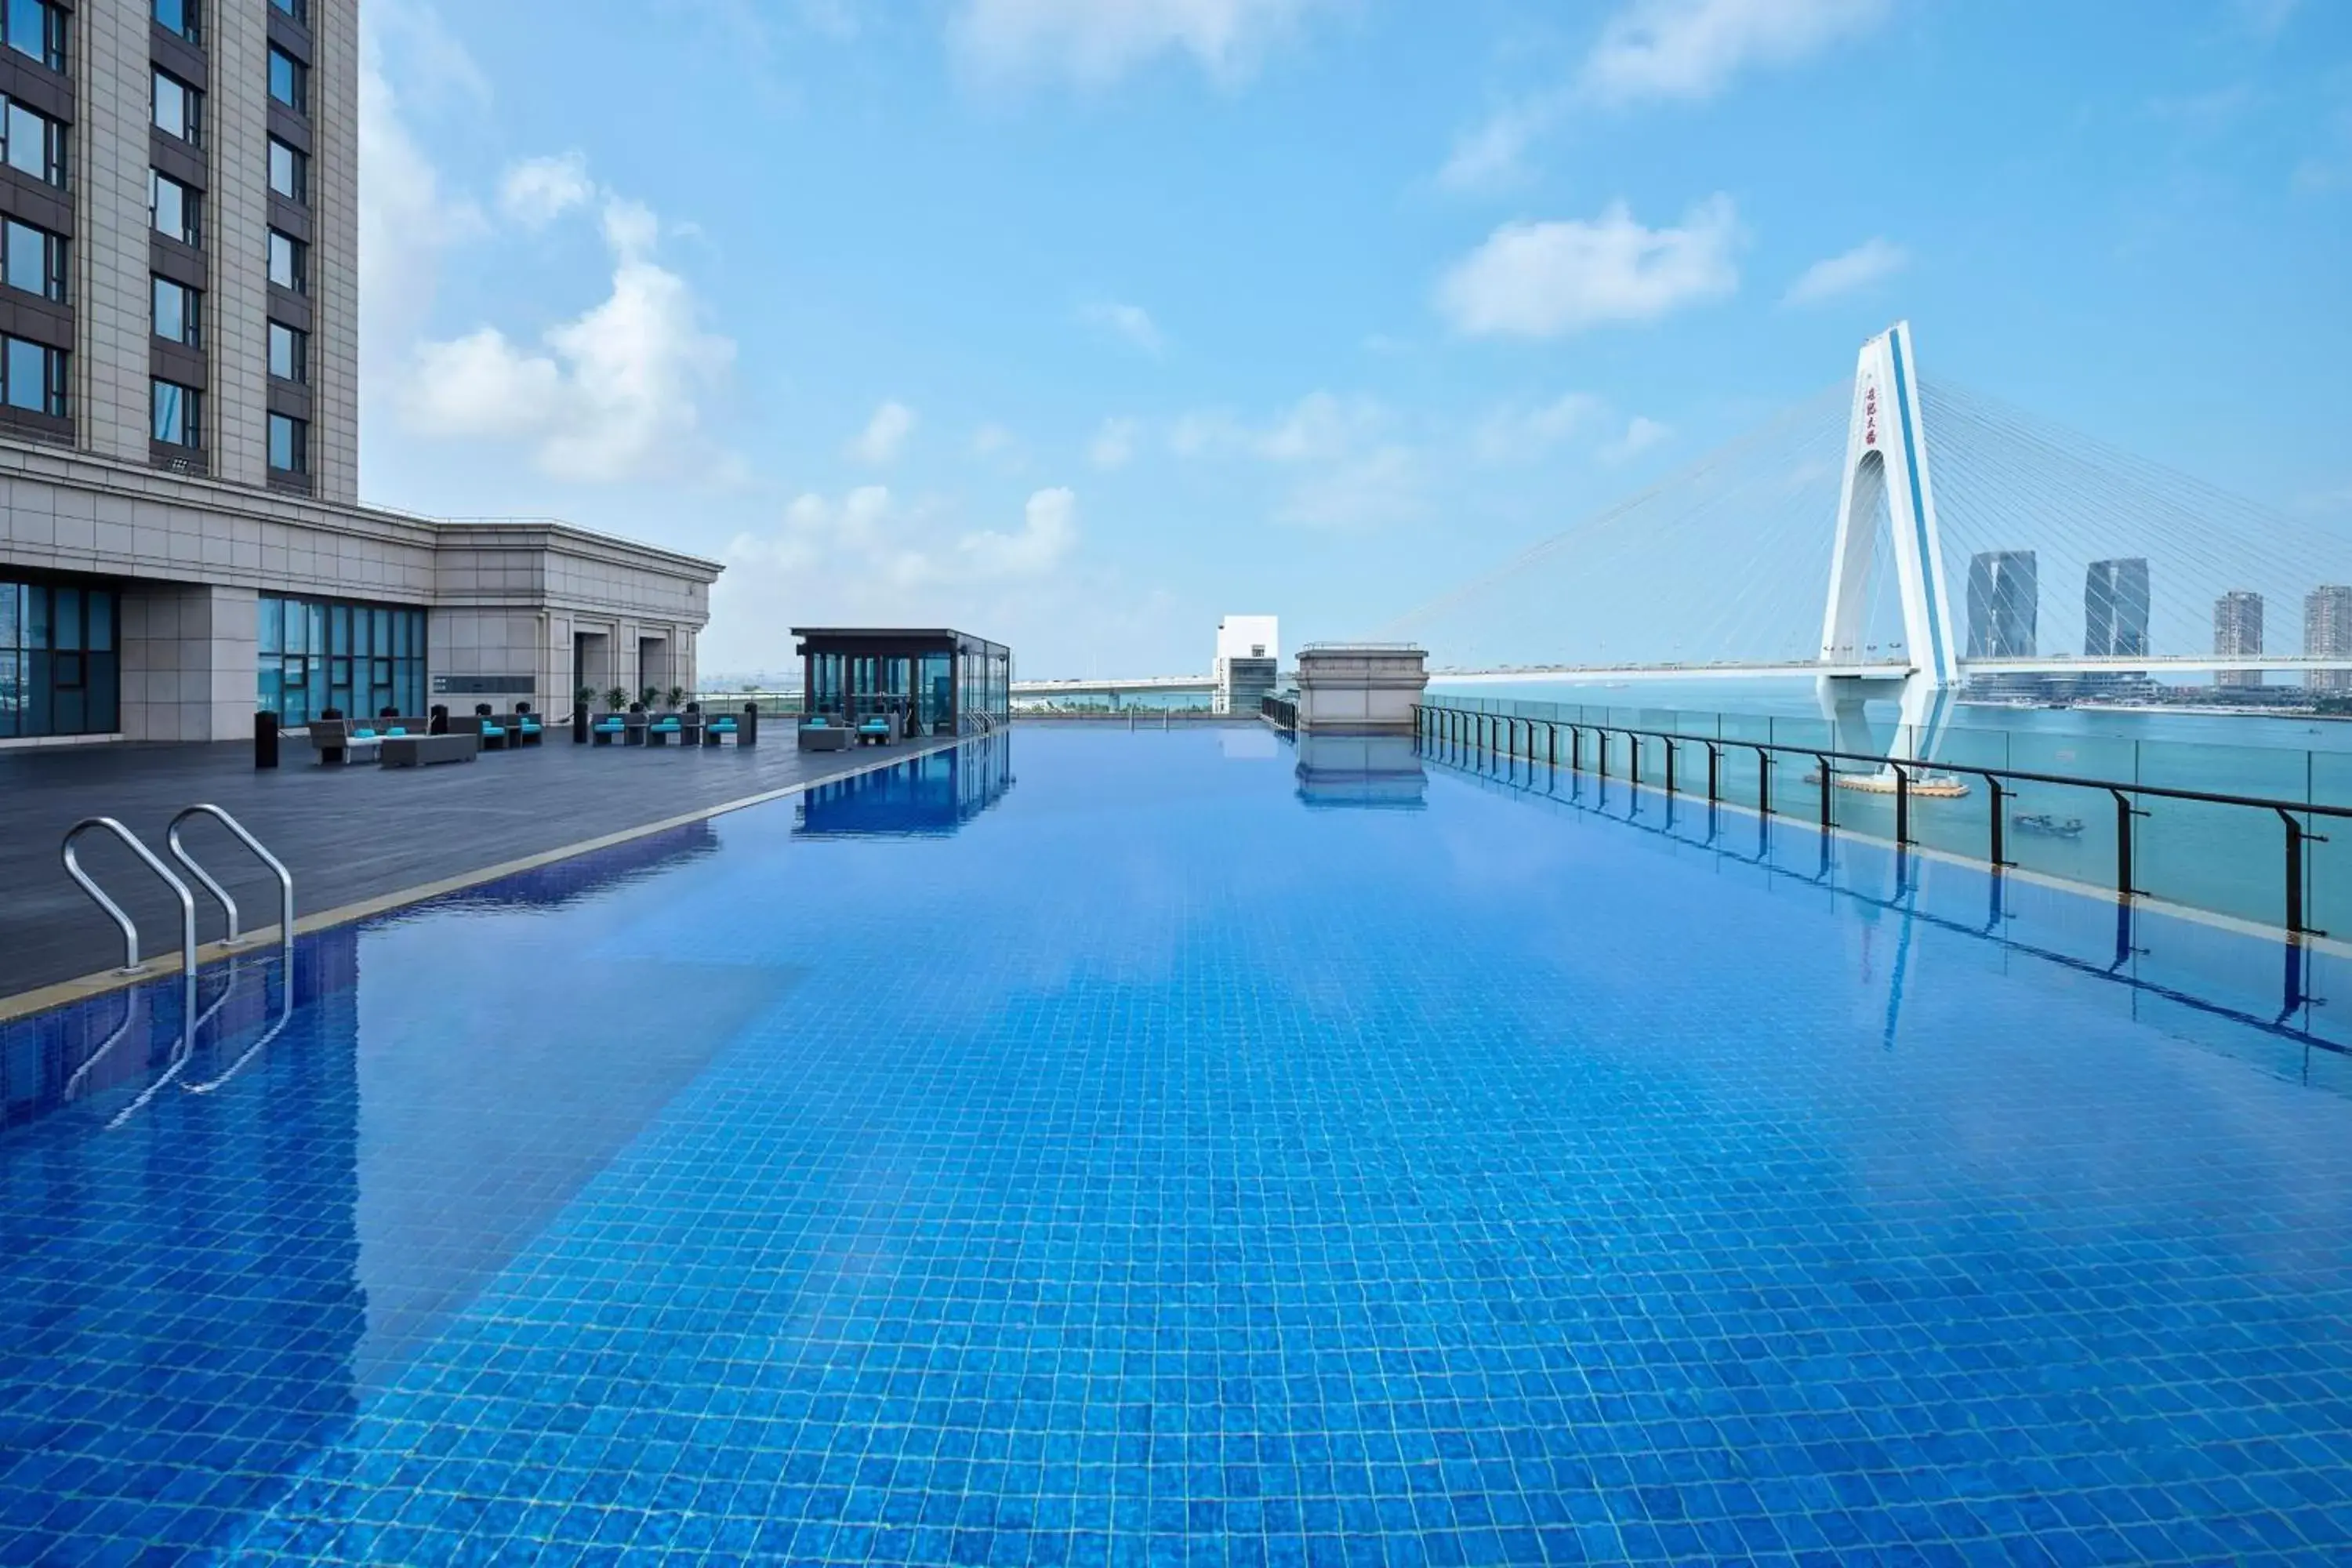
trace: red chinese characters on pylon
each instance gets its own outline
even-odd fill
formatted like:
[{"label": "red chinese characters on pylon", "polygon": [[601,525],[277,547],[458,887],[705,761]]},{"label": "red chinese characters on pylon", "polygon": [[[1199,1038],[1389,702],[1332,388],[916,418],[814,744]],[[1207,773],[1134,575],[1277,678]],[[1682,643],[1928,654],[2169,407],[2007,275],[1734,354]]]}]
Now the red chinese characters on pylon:
[{"label": "red chinese characters on pylon", "polygon": [[1878,392],[1874,385],[1865,386],[1864,401],[1864,442],[1866,447],[1875,447]]}]

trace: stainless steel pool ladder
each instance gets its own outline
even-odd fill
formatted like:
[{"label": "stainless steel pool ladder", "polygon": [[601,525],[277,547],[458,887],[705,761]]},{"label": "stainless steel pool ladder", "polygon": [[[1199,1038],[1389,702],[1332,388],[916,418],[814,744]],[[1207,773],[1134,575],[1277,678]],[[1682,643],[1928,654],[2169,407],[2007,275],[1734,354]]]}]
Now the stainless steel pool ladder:
[{"label": "stainless steel pool ladder", "polygon": [[[174,892],[182,907],[183,1037],[169,1068],[109,1124],[119,1126],[181,1073],[192,1054],[199,1029],[220,1012],[235,991],[237,978],[233,970],[220,997],[199,1016],[197,1009],[197,973],[194,900],[191,889],[124,826],[111,817],[89,817],[76,824],[61,844],[61,859],[69,877],[114,921],[123,934],[126,958],[120,973],[135,973],[142,962],[136,922],[103,891],[79,864],[76,841],[88,830],[102,827],[115,836]],[[272,1027],[216,1078],[200,1084],[182,1083],[188,1091],[206,1094],[221,1087],[285,1028],[293,1010],[294,885],[289,870],[228,812],[208,803],[183,809],[167,826],[167,846],[172,855],[221,903],[226,916],[227,943],[234,947],[242,938],[239,912],[232,895],[194,858],[181,840],[181,828],[191,817],[201,815],[214,816],[270,869],[281,886],[279,943],[284,959],[281,1015]],[[66,1088],[68,1099],[95,1065],[128,1035],[137,1009],[134,1004],[122,1024],[77,1070]]]},{"label": "stainless steel pool ladder", "polygon": [[[196,943],[194,901],[192,891],[133,834],[115,818],[100,816],[83,819],[68,831],[61,845],[61,859],[68,875],[113,920],[122,932],[126,955],[120,973],[135,973],[141,965],[141,956],[137,928],[126,912],[102,890],[79,864],[76,843],[82,834],[98,827],[111,833],[171,889],[180,903],[182,919],[183,1056],[192,1047],[196,1020]],[[135,1003],[124,1022],[68,1080],[68,1097],[97,1061],[126,1037],[138,1011]]]},{"label": "stainless steel pool ladder", "polygon": [[173,818],[167,827],[167,846],[172,855],[221,903],[226,920],[226,943],[234,948],[241,939],[239,912],[233,898],[187,851],[181,839],[182,827],[192,816],[209,816],[222,824],[276,876],[280,887],[280,945],[286,956],[289,991],[295,929],[294,883],[289,869],[231,815],[217,805],[201,803],[188,806]]}]

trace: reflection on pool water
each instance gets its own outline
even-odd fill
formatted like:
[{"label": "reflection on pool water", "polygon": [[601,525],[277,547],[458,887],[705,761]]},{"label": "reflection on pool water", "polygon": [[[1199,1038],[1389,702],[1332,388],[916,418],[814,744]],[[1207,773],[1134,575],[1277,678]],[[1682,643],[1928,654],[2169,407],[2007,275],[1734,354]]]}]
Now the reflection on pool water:
[{"label": "reflection on pool water", "polygon": [[[0,1561],[640,1559],[959,1563],[1685,1561],[1732,1557],[2326,1560],[2352,1531],[2352,1100],[2323,997],[2349,994],[2332,948],[2297,963],[2264,940],[2019,885],[1995,908],[1982,875],[1726,815],[1442,769],[1391,747],[1293,748],[1222,732],[1045,729],[586,858],[304,942],[289,1028],[212,1095],[165,1092],[105,1130],[169,1062],[178,1025],[169,987],[0,1030],[10,1127],[0,1142]],[[253,960],[198,1065],[214,1074],[278,1016],[275,963]],[[135,1030],[70,1101],[58,1089],[129,1012]]]}]

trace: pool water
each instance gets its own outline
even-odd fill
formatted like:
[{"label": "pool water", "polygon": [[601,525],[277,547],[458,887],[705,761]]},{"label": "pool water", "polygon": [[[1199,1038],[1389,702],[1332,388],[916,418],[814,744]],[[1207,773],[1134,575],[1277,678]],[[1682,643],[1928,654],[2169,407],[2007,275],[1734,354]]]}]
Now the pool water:
[{"label": "pool water", "polygon": [[[1298,751],[1259,731],[1022,728],[1014,734],[305,941],[287,1026],[232,1072],[279,1015],[283,979],[261,958],[170,1085],[177,1016],[169,987],[8,1027],[0,1215],[0,1561],[929,1563],[932,1563],[2342,1561],[2352,1503],[2352,1077],[2305,1009],[2275,1017],[2283,953],[2257,935],[2144,921],[2108,968],[2114,907],[2028,886],[1992,921],[1982,874],[1744,821],[1665,823],[1656,797],[1555,799],[1556,780],[1475,778],[1376,746]],[[133,1028],[67,1100],[60,1085],[128,1014]]]}]

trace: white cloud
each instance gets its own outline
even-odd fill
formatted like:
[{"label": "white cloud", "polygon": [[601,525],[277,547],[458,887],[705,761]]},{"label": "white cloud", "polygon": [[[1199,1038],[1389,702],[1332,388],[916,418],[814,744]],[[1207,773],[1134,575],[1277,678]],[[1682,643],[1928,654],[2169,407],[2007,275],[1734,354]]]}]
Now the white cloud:
[{"label": "white cloud", "polygon": [[1424,510],[1419,459],[1410,449],[1399,445],[1383,445],[1347,458],[1296,485],[1275,510],[1276,521],[1298,527],[1336,531],[1363,530],[1410,521]]},{"label": "white cloud", "polygon": [[1813,263],[1792,282],[1781,300],[1782,306],[1798,307],[1812,305],[1869,287],[1901,271],[1910,259],[1905,250],[1881,237],[1874,237],[1851,250]]},{"label": "white cloud", "polygon": [[1473,130],[1458,137],[1450,156],[1436,176],[1440,187],[1454,192],[1486,192],[1520,184],[1529,176],[1525,161],[1528,147],[1559,119],[1565,105],[1560,96],[1553,93],[1502,110]]},{"label": "white cloud", "polygon": [[1262,425],[1249,424],[1221,409],[1182,415],[1168,426],[1168,448],[1178,457],[1197,460],[1238,459],[1269,466],[1289,477],[1271,511],[1275,521],[1290,525],[1334,530],[1373,527],[1417,516],[1426,510],[1422,491],[1423,461],[1413,447],[1395,437],[1396,421],[1389,410],[1367,396],[1340,396],[1318,389]]},{"label": "white cloud", "polygon": [[1078,309],[1078,320],[1102,333],[1120,341],[1146,353],[1157,356],[1165,347],[1165,337],[1148,311],[1139,305],[1112,301],[1093,301]]},{"label": "white cloud", "polygon": [[1731,199],[1719,194],[1690,210],[1679,226],[1652,229],[1638,223],[1622,202],[1612,203],[1596,220],[1505,224],[1445,275],[1437,290],[1437,306],[1456,331],[1469,335],[1559,336],[1598,325],[1654,321],[1686,304],[1731,294],[1739,280],[1733,258],[1742,237]]},{"label": "white cloud", "polygon": [[362,12],[362,26],[367,44],[399,57],[401,81],[429,107],[456,102],[477,108],[488,105],[494,95],[488,79],[462,43],[444,24],[436,6],[415,0],[370,0]]},{"label": "white cloud", "polygon": [[1030,576],[1050,572],[1061,565],[1078,545],[1076,494],[1067,488],[1051,488],[1033,492],[1025,506],[1024,526],[1014,533],[989,531],[968,534],[960,543],[966,560],[982,572],[997,576]]},{"label": "white cloud", "polygon": [[877,407],[865,427],[849,442],[845,454],[856,461],[871,466],[885,466],[898,459],[919,421],[915,410],[895,400],[887,400]]},{"label": "white cloud", "polygon": [[1107,418],[1098,428],[1089,447],[1089,459],[1095,467],[1108,470],[1123,468],[1133,457],[1139,432],[1139,421],[1125,417]]},{"label": "white cloud", "polygon": [[1213,79],[1230,85],[1245,78],[1271,47],[1293,33],[1310,12],[1325,7],[1328,0],[961,0],[948,25],[951,44],[965,68],[983,81],[1012,82],[1063,78],[1085,88],[1104,88],[1164,51],[1191,57]]},{"label": "white cloud", "polygon": [[385,76],[380,27],[406,14],[401,7],[368,8],[359,89],[360,200],[358,212],[360,289],[363,304],[362,325],[369,345],[362,363],[376,365],[392,363],[426,318],[436,288],[441,253],[487,231],[487,221],[475,205],[446,191],[410,130],[399,97]]},{"label": "white cloud", "polygon": [[1517,462],[1533,459],[1590,427],[1606,413],[1606,403],[1590,393],[1571,392],[1539,406],[1496,409],[1481,421],[1472,435],[1473,448],[1482,460],[1489,462]]},{"label": "white cloud", "polygon": [[1579,77],[1582,95],[1602,104],[1621,105],[1649,99],[1698,100],[1711,96],[1748,68],[1790,65],[1876,26],[1890,11],[1889,0],[1634,0],[1605,25]]},{"label": "white cloud", "polygon": [[653,258],[657,225],[650,211],[635,203],[608,199],[602,226],[614,265],[611,293],[579,317],[547,330],[539,349],[521,348],[491,325],[453,341],[422,343],[413,352],[398,388],[399,411],[406,426],[421,434],[457,438],[523,438],[534,441],[534,460],[550,476],[573,481],[609,481],[709,469],[711,453],[701,429],[704,398],[724,382],[736,351],[730,340],[703,331],[699,306],[685,279]]},{"label": "white cloud", "polygon": [[1613,464],[1626,462],[1669,438],[1672,434],[1671,428],[1661,422],[1641,416],[1634,416],[1629,422],[1623,433],[1600,448],[1600,455],[1604,461]]},{"label": "white cloud", "polygon": [[595,188],[588,174],[585,155],[576,151],[559,155],[532,158],[510,165],[500,183],[499,209],[508,219],[527,228],[541,228],[570,210],[588,205],[595,196]]}]

